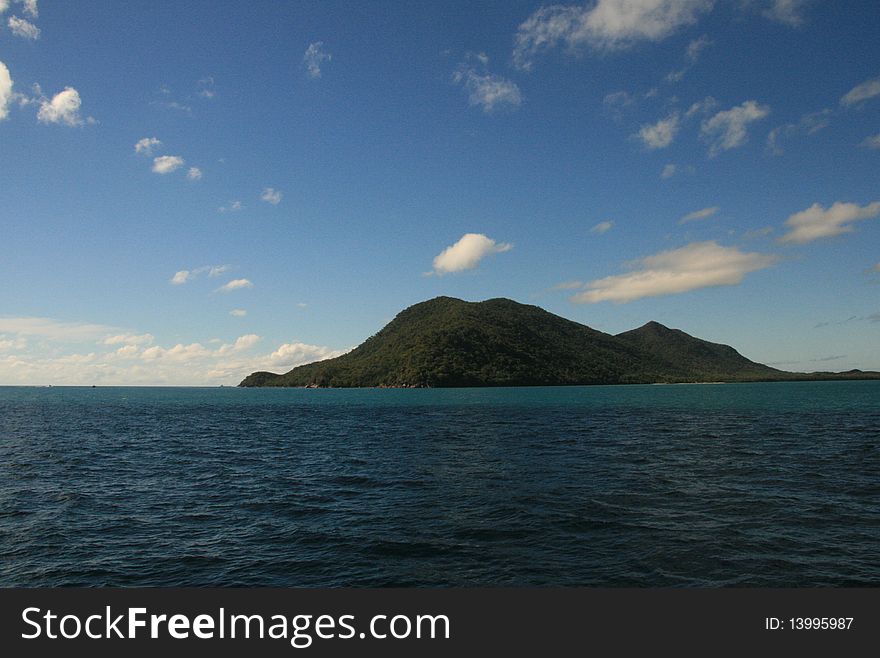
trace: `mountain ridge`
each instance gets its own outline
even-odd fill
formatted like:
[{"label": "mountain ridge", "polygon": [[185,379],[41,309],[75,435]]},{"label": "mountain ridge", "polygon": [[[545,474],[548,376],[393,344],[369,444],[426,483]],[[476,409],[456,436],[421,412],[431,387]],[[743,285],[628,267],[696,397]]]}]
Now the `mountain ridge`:
[{"label": "mountain ridge", "polygon": [[[716,381],[775,381],[817,378],[817,374],[790,373],[748,360],[730,346],[705,341],[653,321],[615,336],[555,315],[539,307],[500,297],[472,303],[443,295],[408,307],[378,332],[344,355],[295,367],[286,373],[254,372],[243,380],[238,386],[331,387],[393,387],[406,388],[439,387],[676,383]],[[880,373],[825,373],[825,378],[880,378]]]}]

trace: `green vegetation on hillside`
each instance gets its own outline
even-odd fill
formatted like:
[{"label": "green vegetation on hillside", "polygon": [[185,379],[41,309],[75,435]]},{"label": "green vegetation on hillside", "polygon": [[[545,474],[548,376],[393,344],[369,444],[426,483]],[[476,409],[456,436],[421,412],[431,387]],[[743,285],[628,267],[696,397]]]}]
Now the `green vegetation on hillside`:
[{"label": "green vegetation on hillside", "polygon": [[802,379],[875,377],[878,373],[804,374],[788,373],[748,360],[729,346],[707,342],[653,322],[615,337],[552,314],[540,308],[500,298],[474,303],[447,297],[440,297],[406,308],[393,321],[354,350],[339,357],[297,367],[283,375],[257,371],[242,381],[241,386],[345,387],[433,387],[661,383],[712,381],[760,381]]}]

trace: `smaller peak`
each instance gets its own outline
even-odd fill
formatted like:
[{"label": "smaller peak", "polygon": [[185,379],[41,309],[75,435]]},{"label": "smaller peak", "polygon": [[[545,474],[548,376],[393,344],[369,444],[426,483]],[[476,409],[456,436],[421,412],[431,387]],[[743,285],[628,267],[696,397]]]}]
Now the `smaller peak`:
[{"label": "smaller peak", "polygon": [[658,322],[652,320],[643,325],[640,329],[647,329],[656,331],[661,330],[670,331],[670,328]]}]

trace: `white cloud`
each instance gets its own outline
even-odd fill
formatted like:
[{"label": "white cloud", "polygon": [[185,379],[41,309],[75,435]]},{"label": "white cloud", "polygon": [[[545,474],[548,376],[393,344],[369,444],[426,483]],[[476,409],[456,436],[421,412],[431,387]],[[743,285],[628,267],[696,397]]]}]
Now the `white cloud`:
[{"label": "white cloud", "polygon": [[515,39],[514,62],[519,69],[531,70],[536,54],[562,44],[571,52],[587,46],[597,50],[612,50],[626,48],[640,41],[660,41],[680,28],[695,23],[700,14],[711,9],[714,0],[599,0],[583,7],[555,5],[540,8],[519,26]]},{"label": "white cloud", "polygon": [[183,166],[185,162],[183,158],[179,156],[164,155],[162,156],[155,157],[153,161],[152,171],[156,173],[164,175],[172,172]]},{"label": "white cloud", "polygon": [[278,205],[281,201],[283,195],[281,191],[275,189],[270,187],[265,187],[260,196],[261,200],[262,200],[273,205]]},{"label": "white cloud", "polygon": [[142,345],[150,345],[154,340],[154,336],[148,333],[142,334],[123,333],[105,337],[101,342],[101,344],[112,346],[117,345],[135,346]]},{"label": "white cloud", "polygon": [[877,96],[880,95],[880,75],[878,77],[868,80],[858,85],[852,89],[840,99],[840,104],[844,106],[852,106]]},{"label": "white cloud", "polygon": [[[23,5],[23,12],[33,18],[39,18],[38,4],[38,0],[16,0],[17,3]],[[0,4],[0,14],[8,7],[8,0],[3,0]]]},{"label": "white cloud", "polygon": [[170,283],[174,285],[180,285],[185,283],[189,281],[191,277],[191,272],[187,270],[183,270],[175,273],[173,277],[170,279]]},{"label": "white cloud", "polygon": [[591,233],[599,234],[603,234],[610,230],[613,227],[614,223],[613,221],[604,221],[597,224],[590,229]]},{"label": "white cloud", "polygon": [[668,179],[674,176],[677,170],[677,165],[671,163],[667,163],[663,168],[661,172],[661,179]]},{"label": "white cloud", "polygon": [[313,79],[317,79],[321,77],[322,73],[321,68],[323,62],[332,60],[332,55],[323,51],[323,42],[319,41],[309,45],[303,57],[303,61],[306,66],[308,76]]},{"label": "white cloud", "polygon": [[718,104],[717,100],[710,96],[708,96],[701,100],[693,103],[685,113],[685,117],[688,119],[697,114],[704,114],[710,112],[716,108]]},{"label": "white cloud", "polygon": [[806,114],[801,117],[797,123],[791,123],[776,127],[768,133],[767,146],[771,153],[778,155],[783,153],[781,142],[800,133],[805,133],[811,135],[828,126],[833,113],[831,109],[826,108],[817,112]]},{"label": "white cloud", "polygon": [[91,324],[72,322],[61,322],[50,318],[34,317],[0,317],[0,334],[12,334],[24,336],[35,336],[58,341],[74,341],[94,340],[116,331],[114,327],[98,324]]},{"label": "white cloud", "polygon": [[135,145],[135,153],[150,156],[153,154],[154,150],[159,148],[162,146],[162,142],[158,139],[154,137],[146,137],[139,140]]},{"label": "white cloud", "polygon": [[462,84],[469,94],[469,105],[474,106],[480,106],[485,113],[490,113],[495,109],[502,106],[517,107],[522,103],[522,95],[518,86],[513,82],[505,78],[488,72],[485,67],[488,60],[484,55],[480,54],[475,57],[479,62],[476,66],[466,63],[461,64],[453,75],[453,82]]},{"label": "white cloud", "polygon": [[217,209],[222,213],[229,212],[235,212],[240,211],[243,207],[243,203],[239,200],[234,200],[230,202],[229,206],[223,206]]},{"label": "white cloud", "polygon": [[710,144],[709,154],[712,158],[723,151],[738,147],[747,142],[747,131],[750,124],[767,116],[770,112],[770,108],[753,100],[749,100],[728,110],[719,112],[712,117],[702,122],[701,129],[701,134]]},{"label": "white cloud", "polygon": [[247,311],[243,309],[234,309],[229,312],[230,316],[237,317],[244,317],[247,315]]},{"label": "white cloud", "polygon": [[699,59],[703,51],[712,44],[712,42],[707,35],[703,35],[697,39],[691,41],[686,48],[686,58],[689,62],[696,63]]},{"label": "white cloud", "polygon": [[4,13],[8,8],[9,6],[9,0],[0,0],[0,14]]},{"label": "white cloud", "polygon": [[199,80],[196,85],[197,87],[197,93],[201,98],[210,99],[214,98],[216,92],[214,86],[215,82],[213,76],[208,76]]},{"label": "white cloud", "polygon": [[664,148],[670,145],[679,129],[679,114],[676,112],[652,124],[647,124],[643,125],[635,136],[640,139],[646,148],[653,150]]},{"label": "white cloud", "polygon": [[174,276],[170,279],[170,283],[177,285],[183,284],[192,280],[202,274],[207,273],[209,277],[216,277],[221,275],[231,269],[229,265],[206,265],[190,270],[183,270],[176,272]]},{"label": "white cloud", "polygon": [[720,208],[716,206],[714,207],[709,207],[689,213],[681,218],[678,223],[681,224],[708,218],[716,214]]},{"label": "white cloud", "polygon": [[78,126],[84,124],[79,112],[81,105],[81,99],[77,90],[71,87],[67,87],[57,94],[50,100],[46,98],[40,99],[40,108],[37,115],[39,121],[45,123],[61,123],[71,126]]},{"label": "white cloud", "polygon": [[220,292],[228,292],[241,289],[252,288],[253,286],[252,282],[245,278],[240,279],[233,279],[216,290]]},{"label": "white cloud", "polygon": [[475,268],[483,258],[490,254],[506,252],[513,248],[510,243],[498,243],[483,234],[467,233],[460,238],[456,243],[448,247],[433,259],[433,273],[441,275]]},{"label": "white cloud", "polygon": [[203,175],[202,170],[197,167],[189,167],[187,174],[187,178],[194,181],[202,179]]},{"label": "white cloud", "polygon": [[775,256],[751,252],[743,252],[735,247],[724,247],[713,241],[691,243],[678,249],[670,250],[639,259],[633,265],[633,271],[592,281],[584,285],[587,289],[573,296],[571,300],[576,303],[595,303],[605,301],[624,303],[647,297],[681,293],[708,287],[739,284],[748,273],[769,267],[778,260]]},{"label": "white cloud", "polygon": [[804,21],[802,11],[810,0],[770,0],[770,6],[763,11],[764,16],[771,19],[788,25],[794,27],[800,26]]},{"label": "white cloud", "polygon": [[862,141],[860,145],[865,148],[876,150],[880,150],[880,133],[867,137]]},{"label": "white cloud", "polygon": [[0,121],[4,120],[8,115],[8,110],[9,104],[13,97],[13,82],[9,70],[4,63],[0,60]]},{"label": "white cloud", "polygon": [[11,16],[8,20],[8,27],[15,36],[31,40],[35,40],[39,38],[41,31],[37,26],[26,20],[19,18],[16,16]]},{"label": "white cloud", "polygon": [[790,231],[779,238],[777,242],[802,244],[822,238],[830,237],[854,231],[851,222],[873,218],[880,215],[880,200],[861,207],[854,203],[836,202],[828,209],[817,203],[804,210],[791,215],[785,222]]}]

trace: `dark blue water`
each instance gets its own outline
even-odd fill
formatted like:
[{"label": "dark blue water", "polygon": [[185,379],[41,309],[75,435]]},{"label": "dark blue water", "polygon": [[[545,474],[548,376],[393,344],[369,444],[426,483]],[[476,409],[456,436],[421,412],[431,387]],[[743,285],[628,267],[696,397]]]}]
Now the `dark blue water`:
[{"label": "dark blue water", "polygon": [[150,388],[0,388],[0,585],[124,585],[427,586],[529,585],[678,586],[813,586],[880,585],[880,382],[433,390],[293,390]]}]

